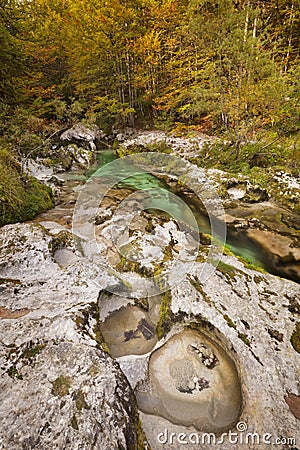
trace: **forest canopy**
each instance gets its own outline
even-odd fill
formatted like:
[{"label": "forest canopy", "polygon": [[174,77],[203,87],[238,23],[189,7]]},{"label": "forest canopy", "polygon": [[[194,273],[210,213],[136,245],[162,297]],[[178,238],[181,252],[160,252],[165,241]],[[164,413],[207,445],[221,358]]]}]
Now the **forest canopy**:
[{"label": "forest canopy", "polygon": [[300,37],[300,0],[33,0],[0,0],[0,181],[0,222],[5,223],[31,217],[53,205],[51,193],[27,177],[23,169],[23,159],[44,157],[51,163],[51,136],[79,122],[96,124],[109,135],[124,127],[147,129],[155,128],[180,133],[200,132],[220,137],[220,142],[192,161],[204,167],[214,167],[252,177],[254,182],[266,186],[271,176],[265,170],[283,168],[296,174],[299,170],[300,115],[299,102],[300,72],[299,59]]},{"label": "forest canopy", "polygon": [[1,0],[0,13],[0,34],[1,44],[0,79],[1,111],[4,116],[13,108],[25,108],[40,119],[68,121],[75,117],[89,116],[102,127],[125,124],[134,125],[157,123],[168,126],[179,123],[212,132],[227,131],[234,140],[250,139],[261,127],[274,128],[282,133],[291,133],[299,130],[299,76],[300,0],[215,0],[110,0],[37,0],[33,1]]}]

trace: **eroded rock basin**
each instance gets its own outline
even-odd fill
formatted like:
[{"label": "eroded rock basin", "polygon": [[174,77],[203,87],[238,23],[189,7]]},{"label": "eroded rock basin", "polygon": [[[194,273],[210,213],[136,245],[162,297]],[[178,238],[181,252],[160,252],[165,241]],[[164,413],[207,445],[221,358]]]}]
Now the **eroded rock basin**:
[{"label": "eroded rock basin", "polygon": [[155,326],[151,320],[148,313],[136,306],[131,305],[121,307],[119,310],[113,312],[100,326],[102,334],[109,349],[112,356],[115,357],[120,357],[126,355],[141,355],[150,352],[154,347],[157,341],[156,330]]},{"label": "eroded rock basin", "polygon": [[181,332],[173,336],[161,347],[152,354],[149,361],[148,381],[137,384],[136,393],[139,409],[145,413],[163,417],[175,424],[180,424],[184,426],[193,426],[197,429],[206,432],[222,432],[233,427],[238,419],[241,412],[242,400],[241,387],[236,367],[233,361],[221,346],[207,335],[198,331],[186,328]]}]

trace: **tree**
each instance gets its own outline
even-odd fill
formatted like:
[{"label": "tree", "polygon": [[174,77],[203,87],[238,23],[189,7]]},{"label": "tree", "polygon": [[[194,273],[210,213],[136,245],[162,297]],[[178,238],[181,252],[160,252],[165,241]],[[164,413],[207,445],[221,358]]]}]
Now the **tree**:
[{"label": "tree", "polygon": [[22,17],[24,13],[22,4],[13,0],[0,0],[0,44],[1,48],[0,59],[0,96],[6,103],[13,104],[15,103],[20,92],[21,82],[21,76],[26,72],[26,66],[23,51],[23,43],[21,39],[22,29]]},{"label": "tree", "polygon": [[[282,96],[283,81],[280,71],[272,58],[272,51],[266,48],[269,34],[267,27],[262,27],[261,12],[248,1],[240,2],[220,0],[213,2],[202,0],[191,0],[188,10],[188,21],[185,30],[185,44],[189,43],[191,51],[189,55],[182,53],[185,58],[183,67],[189,66],[188,86],[184,86],[180,93],[178,88],[174,91],[178,101],[175,106],[181,118],[194,121],[197,117],[204,117],[208,115],[225,130],[238,149],[242,141],[249,139],[258,126],[264,123],[274,122],[274,107],[269,103],[268,90],[276,84],[276,90],[272,88],[272,97],[275,106]],[[178,80],[181,74],[178,70]]]}]

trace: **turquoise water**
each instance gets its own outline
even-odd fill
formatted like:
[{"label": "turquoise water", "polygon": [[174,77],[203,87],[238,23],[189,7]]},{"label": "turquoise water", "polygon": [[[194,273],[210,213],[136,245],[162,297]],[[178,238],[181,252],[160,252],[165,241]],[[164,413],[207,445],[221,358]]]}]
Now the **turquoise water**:
[{"label": "turquoise water", "polygon": [[119,178],[124,178],[121,182],[117,183],[115,187],[128,187],[137,190],[144,190],[160,188],[168,190],[168,185],[151,174],[150,174],[132,166],[132,164],[124,160],[123,166],[110,166],[104,167],[109,163],[119,158],[117,154],[112,150],[105,150],[102,152],[97,154],[97,161],[96,166],[89,170],[86,174],[89,177],[96,174],[96,173],[101,167],[101,177],[108,177],[114,179]]},{"label": "turquoise water", "polygon": [[[149,190],[154,189],[158,190],[158,199],[155,205],[155,198],[153,207],[166,211],[177,220],[193,225],[190,215],[183,203],[191,209],[198,227],[199,232],[209,234],[211,234],[211,227],[209,218],[199,211],[195,205],[181,195],[180,198],[175,195],[170,193],[170,190],[167,184],[153,175],[132,167],[133,166],[125,161],[123,165],[117,168],[112,165],[105,166],[118,158],[117,154],[111,149],[106,149],[97,154],[97,164],[85,174],[87,178],[95,174],[101,167],[101,175],[112,180],[125,177],[122,181],[116,184],[113,188],[131,188],[135,190]],[[243,257],[253,264],[260,266],[267,270],[267,265],[259,250],[242,234],[234,235],[228,231],[226,244],[233,254]],[[181,192],[176,192],[177,196]]]}]

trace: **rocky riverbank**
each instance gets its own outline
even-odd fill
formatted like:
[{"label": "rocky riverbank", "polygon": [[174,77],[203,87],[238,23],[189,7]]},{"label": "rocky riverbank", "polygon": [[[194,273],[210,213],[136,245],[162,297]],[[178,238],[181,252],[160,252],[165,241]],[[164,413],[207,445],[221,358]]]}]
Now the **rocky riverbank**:
[{"label": "rocky riverbank", "polygon": [[[195,332],[194,341],[213,352],[210,365],[219,362],[222,353],[233,362],[238,383],[234,389],[235,396],[241,396],[243,402],[236,406],[236,416],[231,420],[246,422],[250,432],[270,433],[274,436],[298,437],[299,369],[299,326],[296,321],[299,310],[299,286],[293,282],[247,269],[233,256],[223,256],[220,264],[205,285],[198,281],[204,263],[196,262],[191,272],[168,294],[155,301],[150,297],[143,302],[125,297],[118,302],[111,294],[104,302],[100,293],[110,286],[111,278],[101,289],[87,278],[87,261],[75,254],[72,235],[65,231],[51,233],[39,225],[11,225],[1,228],[1,381],[1,421],[6,431],[3,435],[4,448],[20,449],[25,446],[49,448],[60,448],[68,444],[75,448],[89,448],[92,440],[96,448],[147,448],[138,419],[136,402],[131,389],[135,389],[141,414],[142,423],[152,449],[164,448],[157,441],[157,436],[165,425],[170,432],[217,431],[211,422],[203,419],[197,403],[201,398],[201,389],[212,403],[214,391],[218,398],[226,387],[214,382],[202,356],[195,369],[175,368],[187,359],[182,345],[164,362],[156,358],[156,366],[151,365],[156,351],[161,351],[182,333]],[[112,348],[117,342],[105,341],[105,324],[124,308],[128,308],[118,331],[120,345],[129,344],[126,355],[119,357]],[[157,383],[166,382],[176,393],[180,416],[167,413],[168,401],[155,390]],[[157,331],[157,342],[134,351],[138,335],[149,343]],[[145,316],[131,323],[132,312],[128,306],[132,301]],[[190,401],[194,401],[200,416],[190,419]],[[172,239],[172,229],[164,228],[165,242]],[[117,363],[106,353],[110,348],[117,358]],[[197,382],[202,383],[198,394],[193,394]],[[152,395],[161,399],[159,404],[151,403]],[[148,313],[152,316],[153,326],[149,327]],[[182,448],[176,444],[166,448]],[[224,423],[221,430],[228,429]],[[211,348],[209,342],[216,342]],[[221,448],[231,448],[229,444]],[[207,387],[215,386],[213,391]]]},{"label": "rocky riverbank", "polygon": [[[194,436],[212,432],[217,440],[231,429],[245,436],[245,432],[270,435],[271,443],[280,438],[280,449],[296,449],[299,444],[300,291],[298,283],[255,270],[228,252],[221,254],[208,237],[201,234],[195,254],[195,234],[187,227],[179,227],[175,220],[154,210],[140,211],[141,196],[133,196],[133,188],[115,186],[104,198],[94,218],[95,239],[91,246],[72,226],[73,208],[84,181],[68,180],[62,172],[57,188],[61,203],[37,219],[37,223],[6,225],[0,229],[0,280],[1,392],[0,396],[1,442],[4,449],[43,448],[104,449],[185,449],[187,444],[178,442],[178,435]],[[297,214],[276,203],[243,178],[235,180],[217,170],[195,170],[189,165],[189,178],[203,186],[209,180],[222,194],[229,229],[234,233],[245,232],[271,255],[278,255],[276,267],[285,262],[285,269],[294,275],[299,262]],[[138,209],[126,233],[122,233],[124,217],[115,217],[119,202],[129,197]],[[170,178],[167,166],[159,166],[160,175],[178,189],[177,181]],[[152,278],[156,292],[143,295],[143,285]],[[232,450],[232,444],[227,437],[214,448]],[[82,202],[79,208],[84,218],[89,204]],[[182,185],[183,195],[193,200],[191,191]],[[240,438],[239,448],[246,450],[250,445]],[[200,447],[208,450],[212,446],[206,441]],[[269,448],[268,441],[256,448]],[[211,275],[203,281],[207,270]],[[91,189],[87,197],[93,197]]]},{"label": "rocky riverbank", "polygon": [[[267,189],[251,182],[249,177],[239,174],[235,176],[221,170],[200,168],[204,173],[203,179],[208,180],[215,188],[222,201],[226,214],[225,218],[229,233],[238,239],[244,236],[250,239],[265,257],[273,273],[300,282],[300,240],[299,236],[300,218],[298,211],[300,199],[300,179],[292,176],[283,171],[275,172],[272,180]],[[186,139],[159,132],[145,132],[129,138],[122,136],[124,140],[121,145],[120,155],[127,155],[147,151],[165,151],[189,161],[197,160],[201,165],[201,158],[207,150],[207,145],[213,145],[214,139],[199,134]],[[186,186],[179,186],[180,190],[206,215],[206,209],[199,199],[189,187],[188,181]],[[168,179],[169,167],[159,167],[156,175]],[[191,178],[193,178],[193,169],[191,168]]]}]

